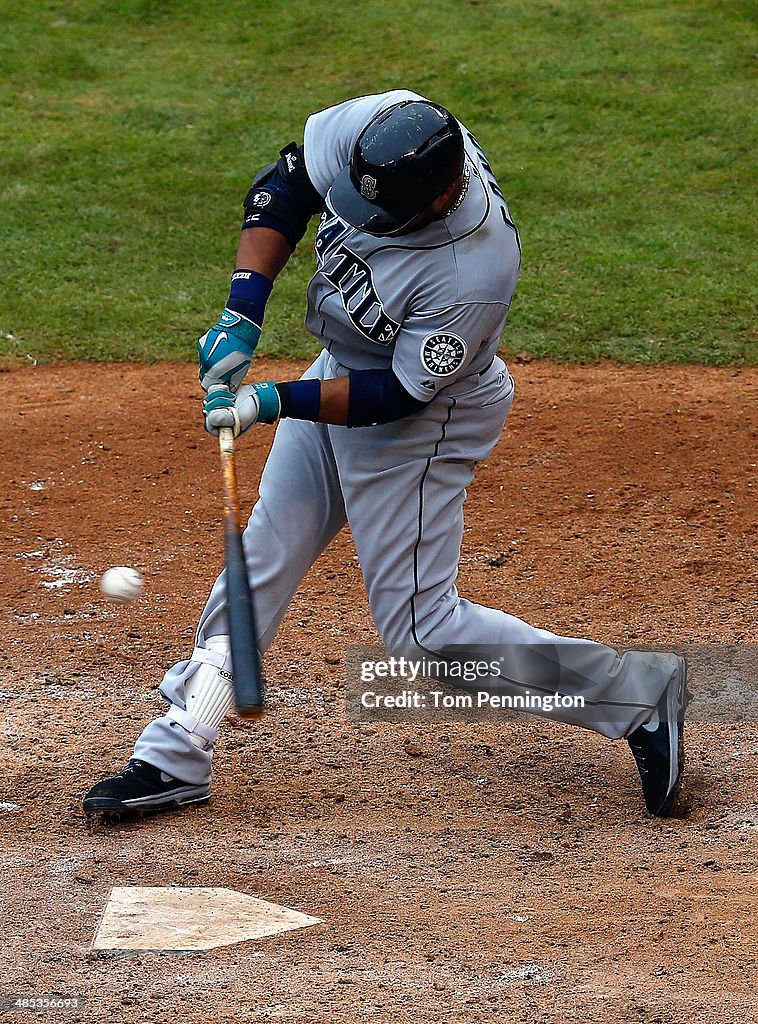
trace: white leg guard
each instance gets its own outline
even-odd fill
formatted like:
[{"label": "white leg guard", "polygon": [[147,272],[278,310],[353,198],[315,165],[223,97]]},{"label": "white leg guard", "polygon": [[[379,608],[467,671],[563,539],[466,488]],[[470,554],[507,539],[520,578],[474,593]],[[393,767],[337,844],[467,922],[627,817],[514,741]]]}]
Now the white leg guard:
[{"label": "white leg guard", "polygon": [[231,672],[230,644],[228,636],[209,637],[207,648],[195,648],[190,661],[201,663],[185,685],[185,710],[172,703],[166,715],[175,721],[189,733],[192,741],[199,747],[206,750],[220,735],[218,727],[232,705],[234,697],[233,676]]}]

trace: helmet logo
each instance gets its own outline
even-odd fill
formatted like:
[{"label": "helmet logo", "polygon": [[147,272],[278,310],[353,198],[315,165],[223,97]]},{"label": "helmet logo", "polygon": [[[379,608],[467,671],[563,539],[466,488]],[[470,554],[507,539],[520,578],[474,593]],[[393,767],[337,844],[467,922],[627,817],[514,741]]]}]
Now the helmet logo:
[{"label": "helmet logo", "polygon": [[378,194],[377,187],[377,180],[373,177],[369,175],[365,175],[361,178],[360,189],[361,195],[368,200],[375,200]]}]

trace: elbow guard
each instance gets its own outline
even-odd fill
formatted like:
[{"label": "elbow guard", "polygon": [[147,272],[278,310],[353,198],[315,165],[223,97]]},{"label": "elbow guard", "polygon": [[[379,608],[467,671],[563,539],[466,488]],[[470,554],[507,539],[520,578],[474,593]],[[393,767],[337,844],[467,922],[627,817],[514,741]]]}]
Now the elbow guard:
[{"label": "elbow guard", "polygon": [[310,218],[323,207],[323,199],[312,184],[306,169],[303,148],[292,142],[281,151],[280,160],[263,168],[256,177],[244,201],[244,216],[242,228],[259,227],[269,227],[283,234],[293,250],[304,235]]}]

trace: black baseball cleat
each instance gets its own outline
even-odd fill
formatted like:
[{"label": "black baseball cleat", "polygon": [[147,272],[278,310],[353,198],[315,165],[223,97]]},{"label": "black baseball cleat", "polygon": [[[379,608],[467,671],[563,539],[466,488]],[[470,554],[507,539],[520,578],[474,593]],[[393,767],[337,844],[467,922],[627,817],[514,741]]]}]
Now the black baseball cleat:
[{"label": "black baseball cleat", "polygon": [[116,814],[147,809],[171,809],[188,804],[202,802],[210,797],[210,783],[195,785],[177,780],[147,762],[137,759],[131,759],[123,770],[115,776],[95,784],[83,800],[83,809],[87,815],[98,812]]},{"label": "black baseball cleat", "polygon": [[680,784],[684,766],[683,734],[684,730],[684,713],[691,696],[686,685],[686,662],[680,656],[678,668],[662,696],[656,710],[657,727],[651,729],[644,725],[639,727],[626,738],[636,762],[641,780],[644,798],[648,811],[655,816],[667,816],[676,798]]}]

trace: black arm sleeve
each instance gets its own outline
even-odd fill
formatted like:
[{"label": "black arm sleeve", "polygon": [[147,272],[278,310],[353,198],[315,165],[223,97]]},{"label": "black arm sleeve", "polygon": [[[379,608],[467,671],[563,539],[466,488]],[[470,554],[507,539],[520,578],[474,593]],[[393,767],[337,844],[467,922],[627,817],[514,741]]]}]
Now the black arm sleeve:
[{"label": "black arm sleeve", "polygon": [[[386,369],[350,370],[347,427],[371,426],[391,422],[408,416],[424,407],[425,403],[410,395],[402,385],[391,368]],[[298,419],[319,420],[321,380],[307,379],[275,384],[280,400],[280,416]]]},{"label": "black arm sleeve", "polygon": [[391,368],[381,369],[353,370],[349,374],[350,383],[347,426],[354,427],[376,425],[391,422],[405,417],[422,409],[425,403],[412,396],[403,386]]}]

